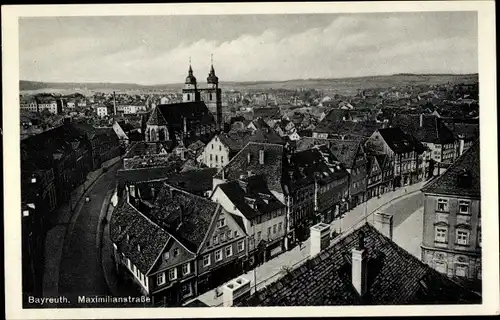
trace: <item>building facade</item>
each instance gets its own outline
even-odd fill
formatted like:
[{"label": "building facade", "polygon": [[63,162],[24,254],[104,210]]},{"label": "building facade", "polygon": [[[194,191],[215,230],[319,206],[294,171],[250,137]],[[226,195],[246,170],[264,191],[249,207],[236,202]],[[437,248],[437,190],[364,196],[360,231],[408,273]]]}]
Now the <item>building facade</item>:
[{"label": "building facade", "polygon": [[438,271],[450,277],[464,279],[477,283],[481,281],[481,223],[479,141],[455,161],[445,173],[422,188],[425,197],[424,212],[424,225],[422,246],[422,260]]}]

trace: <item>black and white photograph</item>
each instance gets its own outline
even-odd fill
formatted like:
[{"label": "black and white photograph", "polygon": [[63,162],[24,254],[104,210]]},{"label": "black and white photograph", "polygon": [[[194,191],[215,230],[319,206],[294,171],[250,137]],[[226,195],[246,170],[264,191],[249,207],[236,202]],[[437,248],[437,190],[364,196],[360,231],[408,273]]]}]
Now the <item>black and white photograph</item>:
[{"label": "black and white photograph", "polygon": [[[350,305],[349,315],[390,315],[393,306],[425,306],[439,312],[489,314],[499,314],[498,265],[498,213],[494,4],[489,1],[463,1],[416,3],[407,2],[391,8],[391,3],[202,4],[2,6],[3,63],[4,91],[11,97],[3,100],[6,192],[5,200],[6,297],[13,300],[8,318],[116,318],[146,315],[166,317],[222,315],[236,317],[264,314],[298,316],[340,314]],[[386,306],[386,311],[368,311],[370,306]],[[328,312],[300,307],[333,307]]]}]

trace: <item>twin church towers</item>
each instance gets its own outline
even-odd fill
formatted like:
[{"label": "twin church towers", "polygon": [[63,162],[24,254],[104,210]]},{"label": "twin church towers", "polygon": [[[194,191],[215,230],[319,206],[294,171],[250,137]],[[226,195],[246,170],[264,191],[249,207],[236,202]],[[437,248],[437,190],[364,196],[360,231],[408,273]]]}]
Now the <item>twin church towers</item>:
[{"label": "twin church towers", "polygon": [[215,70],[213,64],[213,55],[211,61],[211,67],[207,79],[207,88],[198,88],[196,78],[193,74],[193,71],[190,59],[189,66],[188,75],[186,78],[184,87],[182,91],[183,97],[183,102],[194,102],[203,101],[206,105],[211,113],[215,116],[218,128],[222,122],[222,99],[221,90],[219,87],[219,80],[215,73]]}]

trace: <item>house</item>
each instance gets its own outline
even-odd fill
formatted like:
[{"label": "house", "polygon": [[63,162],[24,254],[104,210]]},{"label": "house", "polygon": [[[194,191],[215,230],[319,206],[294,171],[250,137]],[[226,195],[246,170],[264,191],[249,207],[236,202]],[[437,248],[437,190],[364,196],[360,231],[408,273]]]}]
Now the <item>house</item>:
[{"label": "house", "polygon": [[303,240],[307,227],[319,221],[329,223],[346,211],[346,202],[348,195],[348,184],[349,174],[341,163],[325,145],[317,145],[312,148],[287,155],[287,159],[283,174],[283,179],[290,193],[290,204],[292,214],[289,219],[290,232],[299,239]]},{"label": "house", "polygon": [[284,247],[284,241],[286,233],[286,206],[278,200],[269,189],[264,178],[259,175],[251,175],[240,179],[231,181],[217,185],[210,199],[222,205],[224,209],[233,215],[235,220],[239,220],[249,238],[248,243],[248,267],[252,268],[259,264],[264,262],[282,251]]},{"label": "house", "polygon": [[111,239],[114,244],[117,267],[128,271],[139,285],[143,293],[164,301],[167,306],[180,306],[183,302],[224,282],[237,275],[241,269],[241,264],[246,254],[246,237],[244,232],[235,220],[219,205],[207,199],[196,196],[164,184],[155,197],[153,206],[141,213],[133,203],[140,207],[141,197],[134,185],[127,189],[127,198],[112,216],[110,224]]},{"label": "house", "polygon": [[52,114],[58,114],[62,112],[62,104],[61,100],[57,99],[53,96],[49,95],[39,95],[34,99],[36,99],[36,103],[38,107],[38,112],[43,112],[41,111],[46,110]]},{"label": "house", "polygon": [[407,252],[391,240],[390,232],[378,230],[367,222],[350,233],[340,236],[332,241],[327,237],[319,237],[329,233],[329,225],[319,224],[312,227],[311,257],[307,261],[251,296],[236,303],[237,307],[264,306],[288,306],[383,305],[467,304],[480,304],[482,300],[481,296],[442,275]]},{"label": "house", "polygon": [[98,117],[104,117],[108,115],[108,108],[105,106],[98,106],[96,109],[96,110]]},{"label": "house", "polygon": [[461,155],[469,148],[479,139],[479,123],[456,122],[447,122],[446,124],[449,129],[453,132],[457,141],[455,153],[455,160]]},{"label": "house", "polygon": [[365,143],[365,149],[369,155],[388,155],[394,162],[394,176],[393,187],[395,188],[421,181],[424,177],[423,153],[425,149],[421,143],[417,141],[414,137],[405,133],[399,128],[386,128],[375,131]]},{"label": "house", "polygon": [[426,184],[422,189],[424,196],[424,223],[422,247],[422,261],[448,277],[457,278],[467,280],[477,288],[481,283],[481,221],[480,154],[480,145],[478,140],[452,164],[443,174]]},{"label": "house", "polygon": [[[402,115],[394,117],[391,122],[391,126],[400,128],[405,132],[413,136],[428,148],[430,153],[430,157],[435,165],[438,174],[442,173],[440,169],[444,170],[453,163],[458,142],[453,133],[438,117],[421,114],[417,115]],[[434,168],[430,168],[432,174]]]},{"label": "house", "polygon": [[385,124],[372,121],[360,121],[356,122],[352,121],[328,121],[322,120],[314,129],[312,135],[313,138],[330,139],[360,140],[365,140],[378,129],[382,128]]},{"label": "house", "polygon": [[37,101],[34,97],[30,96],[20,96],[20,107],[21,111],[36,112],[38,112],[38,106]]},{"label": "house", "polygon": [[365,198],[366,201],[374,197],[377,197],[385,193],[392,191],[393,189],[394,172],[393,161],[389,155],[382,154],[380,155],[371,155],[368,157],[367,166],[366,197]]},{"label": "house", "polygon": [[113,124],[112,128],[117,136],[120,144],[121,147],[122,145],[122,148],[126,148],[129,145],[130,141],[129,137],[128,136],[118,122],[115,121]]}]

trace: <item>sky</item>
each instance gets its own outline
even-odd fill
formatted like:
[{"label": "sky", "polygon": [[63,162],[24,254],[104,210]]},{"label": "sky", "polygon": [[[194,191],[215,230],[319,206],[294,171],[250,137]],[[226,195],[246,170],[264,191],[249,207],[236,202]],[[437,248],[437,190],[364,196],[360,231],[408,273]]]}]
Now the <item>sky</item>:
[{"label": "sky", "polygon": [[200,84],[206,81],[213,53],[214,66],[220,81],[276,81],[298,79],[337,78],[406,73],[478,73],[478,21],[476,12],[415,12],[411,13],[316,14],[178,16],[60,17],[19,18],[20,80],[52,82],[102,82],[150,84],[182,83],[186,77],[190,58],[194,72]]}]

